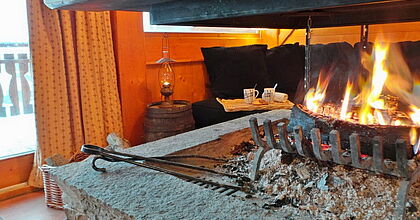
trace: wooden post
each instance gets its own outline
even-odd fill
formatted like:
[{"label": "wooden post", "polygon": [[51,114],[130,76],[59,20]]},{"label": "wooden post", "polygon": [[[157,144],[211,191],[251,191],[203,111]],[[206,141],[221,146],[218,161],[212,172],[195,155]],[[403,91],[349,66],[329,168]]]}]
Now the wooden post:
[{"label": "wooden post", "polygon": [[35,111],[33,111],[33,107],[30,103],[31,93],[29,84],[25,76],[29,71],[29,64],[28,55],[26,54],[18,54],[18,61],[19,65],[20,79],[22,91],[22,96],[23,110],[24,114],[31,114]]},{"label": "wooden post", "polygon": [[19,98],[17,86],[16,68],[14,58],[14,54],[4,54],[5,66],[6,72],[12,76],[9,86],[9,95],[13,106],[11,106],[10,111],[12,116],[21,114],[20,113],[19,102]]}]

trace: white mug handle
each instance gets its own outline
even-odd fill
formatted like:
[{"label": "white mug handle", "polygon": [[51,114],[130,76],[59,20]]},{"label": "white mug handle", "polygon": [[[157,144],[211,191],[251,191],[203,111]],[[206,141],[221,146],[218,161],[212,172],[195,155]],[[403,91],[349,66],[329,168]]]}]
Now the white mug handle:
[{"label": "white mug handle", "polygon": [[256,92],[255,98],[257,98],[259,94],[259,91],[257,90],[253,91]]}]

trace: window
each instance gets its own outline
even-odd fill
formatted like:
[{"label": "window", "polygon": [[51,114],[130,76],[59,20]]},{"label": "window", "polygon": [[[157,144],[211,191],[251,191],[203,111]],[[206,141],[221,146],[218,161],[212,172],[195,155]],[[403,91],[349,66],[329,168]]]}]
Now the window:
[{"label": "window", "polygon": [[13,1],[0,1],[0,93],[0,159],[15,156],[34,151],[36,146],[36,137],[33,94],[33,79],[30,56],[26,4],[26,0],[15,0]]},{"label": "window", "polygon": [[150,22],[150,14],[147,12],[143,12],[143,26],[144,32],[171,32],[194,33],[252,33],[257,34],[259,30],[260,29],[254,28],[231,28],[211,27],[203,27],[187,26],[183,26],[161,25],[151,25]]}]

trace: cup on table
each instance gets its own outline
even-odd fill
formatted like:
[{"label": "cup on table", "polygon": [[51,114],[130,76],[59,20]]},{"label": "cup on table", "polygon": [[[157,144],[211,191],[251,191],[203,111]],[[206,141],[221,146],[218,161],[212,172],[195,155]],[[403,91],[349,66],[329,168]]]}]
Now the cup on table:
[{"label": "cup on table", "polygon": [[246,103],[251,104],[256,98],[257,96],[258,98],[259,92],[260,91],[253,89],[255,88],[251,88],[249,89],[245,89],[243,90],[244,94],[244,99]]},{"label": "cup on table", "polygon": [[274,88],[264,88],[264,91],[262,95],[262,98],[265,102],[269,103],[273,102],[274,98],[275,90]]}]

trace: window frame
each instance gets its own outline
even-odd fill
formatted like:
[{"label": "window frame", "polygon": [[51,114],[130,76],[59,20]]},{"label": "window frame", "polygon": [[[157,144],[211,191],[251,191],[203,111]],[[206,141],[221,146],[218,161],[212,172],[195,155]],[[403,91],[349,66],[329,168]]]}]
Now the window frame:
[{"label": "window frame", "polygon": [[167,25],[154,25],[150,24],[150,12],[142,12],[143,20],[143,31],[146,33],[211,33],[222,34],[220,33],[227,34],[259,34],[260,29],[256,28],[250,28],[216,27],[209,27],[189,26]]}]

